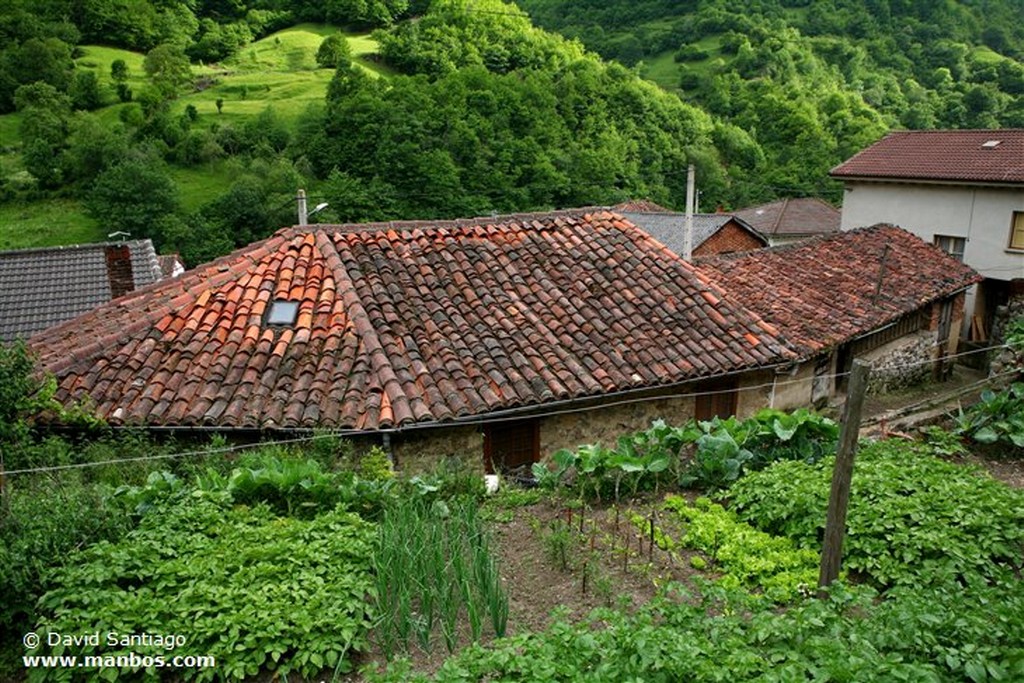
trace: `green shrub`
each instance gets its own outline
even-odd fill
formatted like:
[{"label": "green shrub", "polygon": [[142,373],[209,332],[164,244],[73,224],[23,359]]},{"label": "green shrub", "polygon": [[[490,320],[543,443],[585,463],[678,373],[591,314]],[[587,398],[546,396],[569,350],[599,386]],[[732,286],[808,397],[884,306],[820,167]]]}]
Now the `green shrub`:
[{"label": "green shrub", "polygon": [[760,589],[770,599],[777,602],[785,602],[807,592],[817,584],[819,556],[815,551],[796,548],[790,539],[770,535],[738,520],[735,514],[705,498],[698,498],[692,506],[680,497],[668,496],[665,502],[666,509],[674,511],[684,523],[684,534],[678,541],[682,546],[703,552],[713,561],[715,569],[722,573],[721,585],[731,588]]},{"label": "green shrub", "polygon": [[105,488],[85,483],[81,472],[66,472],[45,477],[11,477],[9,507],[5,514],[0,514],[0,609],[0,643],[12,642],[13,637],[19,638],[35,620],[35,602],[48,586],[51,571],[70,561],[74,551],[97,541],[118,539],[132,527],[129,507],[109,497]]},{"label": "green shrub", "polygon": [[[307,520],[276,516],[267,505],[226,507],[198,497],[145,516],[139,527],[117,543],[100,542],[83,551],[55,576],[52,590],[39,601],[44,615],[37,627],[44,640],[47,632],[80,633],[84,624],[101,632],[183,634],[188,642],[172,652],[176,655],[213,655],[218,663],[215,669],[185,669],[179,675],[200,680],[242,680],[266,669],[312,676],[325,667],[350,668],[349,651],[363,649],[373,616],[371,562],[374,527],[356,515],[338,510]],[[80,654],[169,654],[157,647],[104,647],[83,649]],[[69,672],[33,670],[33,680],[51,680]],[[78,654],[78,648],[42,647],[37,654]],[[95,677],[96,672],[71,670],[72,677]],[[127,668],[101,675],[129,676]]]},{"label": "green shrub", "polygon": [[[1024,544],[1024,494],[997,481],[976,468],[953,464],[934,457],[928,444],[889,439],[869,445],[857,456],[851,487],[843,561],[846,569],[864,574],[882,586],[989,582],[1021,567]],[[770,533],[787,536],[805,548],[820,551],[834,459],[828,458],[814,465],[798,462],[783,462],[736,482],[727,493],[731,508],[743,519]]]}]

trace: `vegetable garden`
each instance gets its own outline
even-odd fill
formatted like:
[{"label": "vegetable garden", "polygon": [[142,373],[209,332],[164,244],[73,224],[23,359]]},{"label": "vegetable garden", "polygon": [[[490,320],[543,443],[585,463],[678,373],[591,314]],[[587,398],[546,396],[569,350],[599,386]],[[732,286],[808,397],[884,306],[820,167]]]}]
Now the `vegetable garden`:
[{"label": "vegetable garden", "polygon": [[[218,441],[193,458],[105,465],[15,479],[0,526],[0,584],[5,598],[0,615],[0,677],[35,680],[159,680],[161,671],[128,665],[91,670],[21,668],[21,633],[91,633],[183,633],[188,641],[172,654],[214,655],[216,668],[174,671],[186,680],[403,680],[726,681],[795,679],[970,681],[1024,680],[1024,492],[993,479],[983,470],[949,461],[976,438],[989,449],[1002,442],[1004,457],[1020,457],[1012,436],[992,442],[989,432],[1012,434],[1024,389],[1015,385],[962,414],[951,432],[935,428],[922,440],[893,439],[862,444],[854,474],[842,578],[819,598],[816,583],[837,426],[815,413],[764,411],[752,417],[673,426],[659,422],[610,446],[590,445],[556,453],[535,467],[536,489],[506,488],[488,497],[478,476],[451,463],[429,475],[398,477],[379,448],[357,457],[348,445],[324,434],[302,446],[265,445],[236,455]],[[176,445],[108,436],[80,443],[22,440],[22,464],[106,462],[143,450],[156,457]],[[167,654],[118,644],[99,648],[63,643],[33,654]]]}]

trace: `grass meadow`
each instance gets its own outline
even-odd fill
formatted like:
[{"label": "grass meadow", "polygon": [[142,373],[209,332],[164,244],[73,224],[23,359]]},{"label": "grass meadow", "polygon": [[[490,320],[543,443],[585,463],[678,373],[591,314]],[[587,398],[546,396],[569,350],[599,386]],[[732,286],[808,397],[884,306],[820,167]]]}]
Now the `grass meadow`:
[{"label": "grass meadow", "polygon": [[[240,124],[271,106],[282,121],[292,125],[310,105],[323,102],[334,70],[318,68],[314,57],[323,38],[339,30],[330,25],[304,23],[256,40],[222,63],[193,64],[193,73],[199,88],[183,93],[171,104],[173,113],[182,113],[192,104],[200,115],[195,126],[206,127]],[[108,230],[87,215],[81,201],[63,198],[0,202],[0,249],[8,249],[85,243],[104,240]],[[118,59],[125,60],[129,74],[128,85],[136,95],[147,86],[143,54],[101,45],[86,45],[76,63],[76,69],[95,70],[101,84],[104,106],[94,113],[111,126],[118,122],[121,110],[128,106],[118,100],[110,75],[111,64]],[[229,159],[187,169],[172,166],[171,174],[177,185],[182,207],[191,212],[225,191],[237,177],[237,166]],[[0,115],[0,175],[17,187],[32,183],[20,160],[20,113]],[[378,44],[367,34],[343,33],[349,42],[356,63],[374,77],[386,77],[394,72],[374,60]]]}]

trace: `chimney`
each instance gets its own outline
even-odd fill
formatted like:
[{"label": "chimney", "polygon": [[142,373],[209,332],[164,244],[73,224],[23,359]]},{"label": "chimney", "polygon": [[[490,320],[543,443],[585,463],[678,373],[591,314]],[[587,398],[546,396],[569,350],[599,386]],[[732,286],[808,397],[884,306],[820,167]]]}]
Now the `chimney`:
[{"label": "chimney", "polygon": [[105,257],[107,274],[112,298],[117,298],[134,290],[135,288],[130,249],[127,244],[109,244],[105,246]]}]

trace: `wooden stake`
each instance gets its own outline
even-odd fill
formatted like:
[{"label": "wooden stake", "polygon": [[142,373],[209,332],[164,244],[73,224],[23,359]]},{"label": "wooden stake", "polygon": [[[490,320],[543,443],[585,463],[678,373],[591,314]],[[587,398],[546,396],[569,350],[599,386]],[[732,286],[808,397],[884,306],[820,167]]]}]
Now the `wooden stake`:
[{"label": "wooden stake", "polygon": [[650,562],[653,562],[653,554],[655,542],[655,521],[653,512],[650,519],[649,559]]},{"label": "wooden stake", "polygon": [[856,358],[853,363],[834,469],[824,539],[819,578],[819,588],[823,589],[839,577],[846,518],[855,456],[860,427],[860,420],[867,380],[872,366]]}]

